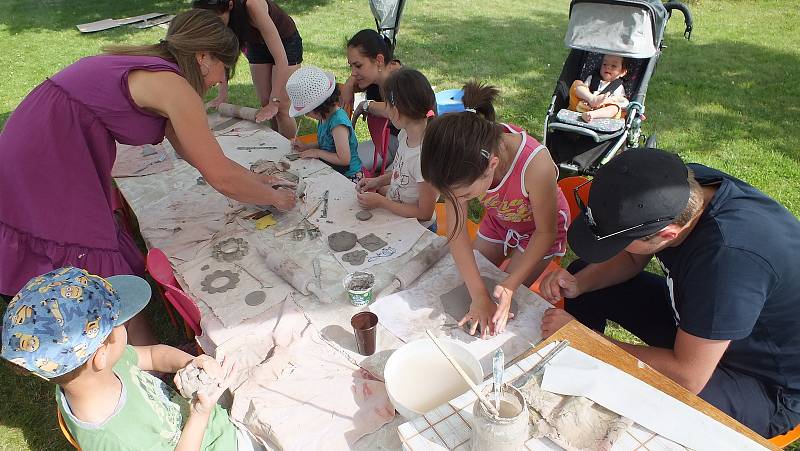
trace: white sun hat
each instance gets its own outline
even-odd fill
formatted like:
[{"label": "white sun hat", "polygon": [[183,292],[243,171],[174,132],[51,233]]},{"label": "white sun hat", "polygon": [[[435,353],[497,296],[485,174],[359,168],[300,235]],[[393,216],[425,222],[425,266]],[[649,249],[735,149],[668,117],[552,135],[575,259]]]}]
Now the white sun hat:
[{"label": "white sun hat", "polygon": [[286,85],[286,90],[291,103],[289,113],[290,117],[296,117],[307,113],[316,108],[329,98],[336,86],[335,76],[331,73],[314,66],[305,66],[296,70],[289,78]]}]

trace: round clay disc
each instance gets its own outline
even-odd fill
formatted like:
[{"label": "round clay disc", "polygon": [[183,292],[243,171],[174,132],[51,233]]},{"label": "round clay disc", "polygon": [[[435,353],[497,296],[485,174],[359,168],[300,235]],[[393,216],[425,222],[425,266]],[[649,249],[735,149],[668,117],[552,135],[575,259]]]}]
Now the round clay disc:
[{"label": "round clay disc", "polygon": [[266,300],[266,294],[262,291],[254,291],[246,295],[245,299],[245,303],[250,306],[256,306],[262,303]]},{"label": "round clay disc", "polygon": [[367,210],[361,210],[355,215],[358,220],[362,221],[366,221],[372,218],[373,214],[369,211]]}]

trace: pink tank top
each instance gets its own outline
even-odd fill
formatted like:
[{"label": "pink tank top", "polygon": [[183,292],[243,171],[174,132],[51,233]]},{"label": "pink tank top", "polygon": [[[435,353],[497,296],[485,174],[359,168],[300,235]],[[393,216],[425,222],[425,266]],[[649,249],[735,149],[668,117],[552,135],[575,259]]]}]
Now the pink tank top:
[{"label": "pink tank top", "polygon": [[[525,188],[524,175],[528,165],[539,152],[547,151],[546,147],[530,136],[523,130],[517,126],[506,124],[502,124],[506,129],[506,133],[521,134],[522,141],[510,168],[499,184],[488,191],[480,200],[486,211],[486,215],[491,217],[507,228],[516,230],[521,233],[526,233],[535,229],[533,214],[533,207]],[[560,190],[558,190],[558,208],[568,210],[567,202]],[[528,225],[520,223],[530,223]]]}]

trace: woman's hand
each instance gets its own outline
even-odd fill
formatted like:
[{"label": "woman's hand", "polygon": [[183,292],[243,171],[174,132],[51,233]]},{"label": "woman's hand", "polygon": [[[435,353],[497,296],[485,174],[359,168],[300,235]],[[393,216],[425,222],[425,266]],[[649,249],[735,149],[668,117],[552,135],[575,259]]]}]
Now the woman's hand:
[{"label": "woman's hand", "polygon": [[280,210],[284,211],[288,211],[294,208],[296,204],[296,198],[294,189],[281,187],[272,190],[273,194],[271,204]]},{"label": "woman's hand", "polygon": [[271,102],[259,109],[256,115],[256,122],[263,122],[271,119],[278,113],[279,107],[273,102]]},{"label": "woman's hand", "polygon": [[[236,367],[230,359],[224,359],[221,365],[214,359],[207,355],[201,355],[194,358],[190,363],[204,371],[216,381],[216,385],[210,389],[198,391],[190,402],[191,414],[210,415],[219,398],[230,385],[233,379],[235,373]],[[180,378],[176,375],[173,380],[179,392],[181,388]]]},{"label": "woman's hand", "polygon": [[264,184],[272,186],[278,185],[281,187],[292,188],[292,189],[296,188],[297,184],[288,180],[275,176],[264,174],[257,174],[258,177]]},{"label": "woman's hand", "polygon": [[357,194],[357,200],[361,208],[369,210],[371,209],[380,208],[382,204],[386,198],[382,195],[375,192],[362,192]]},{"label": "woman's hand", "polygon": [[367,114],[367,106],[371,100],[365,100],[360,102],[358,106],[354,109],[351,121],[354,127],[357,121],[360,116],[363,116],[365,121]]},{"label": "woman's hand", "polygon": [[481,338],[485,339],[494,334],[494,327],[492,322],[492,318],[496,312],[497,306],[490,299],[474,300],[470,303],[470,308],[466,315],[458,322],[460,328],[469,321],[470,325],[467,332],[471,335],[475,335],[478,327],[480,327]]},{"label": "woman's hand", "polygon": [[512,303],[512,299],[515,289],[507,286],[507,280],[495,286],[493,293],[493,296],[498,302],[496,311],[492,318],[492,322],[494,326],[494,334],[498,334],[504,332],[508,320],[513,318],[514,314],[510,312]]}]

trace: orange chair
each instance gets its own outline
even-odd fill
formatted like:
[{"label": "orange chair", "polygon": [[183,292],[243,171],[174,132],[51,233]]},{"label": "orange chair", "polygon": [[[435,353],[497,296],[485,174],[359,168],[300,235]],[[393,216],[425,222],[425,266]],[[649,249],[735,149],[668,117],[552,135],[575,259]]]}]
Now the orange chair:
[{"label": "orange chair", "polygon": [[184,321],[184,328],[186,333],[189,338],[202,334],[200,323],[201,314],[195,302],[180,288],[175,278],[173,270],[166,255],[160,249],[154,248],[149,251],[147,255],[146,266],[148,272],[159,285],[163,296],[179,314]]},{"label": "orange chair", "polygon": [[785,448],[794,442],[800,439],[800,425],[797,425],[795,428],[785,434],[776,436],[769,439],[769,442],[776,446],[780,448]]},{"label": "orange chair", "polygon": [[79,445],[67,427],[59,408],[57,408],[57,419],[59,427],[62,433],[66,439],[76,450],[81,451],[81,449]]},{"label": "orange chair", "polygon": [[584,184],[590,179],[582,176],[572,176],[559,180],[558,185],[561,189],[566,199],[570,209],[570,214],[571,220],[574,220],[580,212],[580,209],[576,202],[573,194],[576,187],[581,186],[578,193],[585,205],[588,201],[588,197],[591,183]]},{"label": "orange chair", "polygon": [[[447,236],[447,224],[445,203],[441,202],[436,202],[435,209],[437,220],[437,234],[441,236]],[[469,219],[466,219],[466,225],[467,233],[473,242],[476,238],[479,227],[479,223],[476,223]]]}]

